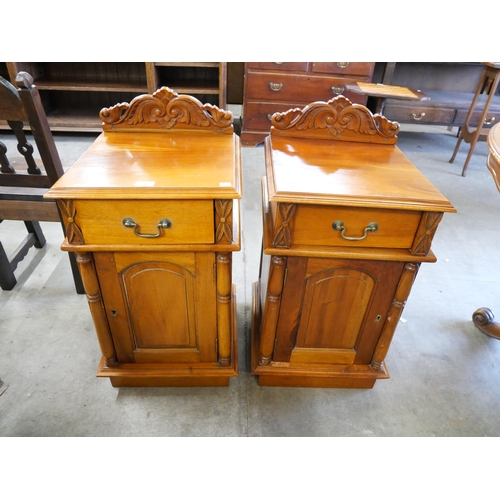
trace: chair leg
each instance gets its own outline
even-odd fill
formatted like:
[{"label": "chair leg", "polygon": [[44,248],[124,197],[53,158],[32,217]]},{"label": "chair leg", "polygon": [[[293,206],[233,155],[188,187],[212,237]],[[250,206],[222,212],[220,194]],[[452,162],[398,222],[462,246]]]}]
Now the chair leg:
[{"label": "chair leg", "polygon": [[34,246],[37,248],[42,248],[46,245],[46,240],[41,228],[39,221],[23,221],[29,233],[34,235],[35,241]]},{"label": "chair leg", "polygon": [[12,268],[8,257],[5,252],[3,245],[2,245],[0,241],[0,287],[4,290],[12,290],[17,282]]}]

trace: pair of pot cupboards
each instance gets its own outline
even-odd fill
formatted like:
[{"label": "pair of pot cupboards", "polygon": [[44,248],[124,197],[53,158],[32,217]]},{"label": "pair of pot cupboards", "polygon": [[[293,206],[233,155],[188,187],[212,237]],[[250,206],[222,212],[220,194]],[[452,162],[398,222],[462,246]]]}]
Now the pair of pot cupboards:
[{"label": "pair of pot cupboards", "polygon": [[[67,230],[62,249],[76,254],[102,354],[97,376],[109,377],[113,386],[224,386],[238,373],[235,287],[232,283],[232,252],[240,250],[240,207],[242,180],[239,137],[234,133],[232,113],[165,88],[102,111],[103,133],[46,195],[57,202]],[[263,240],[259,281],[253,284],[252,340],[251,366],[260,385],[281,386],[371,388],[377,380],[389,377],[384,361],[398,322],[421,263],[436,261],[430,245],[444,212],[455,212],[453,206],[396,147],[399,125],[342,96],[272,115],[272,128],[265,142],[266,175],[262,180]]]}]

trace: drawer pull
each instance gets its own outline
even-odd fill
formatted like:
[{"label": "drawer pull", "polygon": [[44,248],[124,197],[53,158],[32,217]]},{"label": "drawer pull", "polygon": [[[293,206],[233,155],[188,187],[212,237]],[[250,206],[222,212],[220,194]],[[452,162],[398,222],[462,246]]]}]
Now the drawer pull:
[{"label": "drawer pull", "polygon": [[162,229],[167,229],[172,226],[172,222],[168,219],[165,218],[160,220],[161,221],[157,224],[158,230],[158,234],[142,234],[137,231],[137,225],[132,218],[124,218],[123,221],[123,225],[128,228],[133,228],[136,235],[140,237],[147,238],[156,238],[160,236],[162,232]]},{"label": "drawer pull", "polygon": [[367,237],[368,233],[377,231],[378,227],[378,223],[374,222],[369,223],[367,227],[364,230],[364,235],[359,237],[353,237],[345,236],[346,229],[342,220],[336,220],[332,225],[332,229],[341,231],[341,237],[347,240],[352,241],[359,241],[364,239]]},{"label": "drawer pull", "polygon": [[333,86],[332,88],[332,92],[337,95],[342,95],[344,93],[345,89],[345,87],[337,87]]},{"label": "drawer pull", "polygon": [[281,83],[276,83],[270,82],[269,85],[270,89],[274,91],[280,91],[283,86],[283,84]]},{"label": "drawer pull", "polygon": [[495,121],[495,117],[493,117],[489,120],[485,120],[484,122],[484,125],[490,125]]},{"label": "drawer pull", "polygon": [[349,62],[337,62],[337,66],[340,68],[346,68],[349,64]]},{"label": "drawer pull", "polygon": [[411,114],[412,118],[417,121],[419,121],[426,115],[424,111],[423,113],[419,114],[421,115],[417,117],[418,116],[414,113]]}]

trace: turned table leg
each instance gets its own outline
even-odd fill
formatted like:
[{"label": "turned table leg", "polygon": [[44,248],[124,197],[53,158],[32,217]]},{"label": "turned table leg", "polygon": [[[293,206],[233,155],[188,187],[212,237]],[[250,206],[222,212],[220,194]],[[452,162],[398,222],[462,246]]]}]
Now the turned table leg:
[{"label": "turned table leg", "polygon": [[472,318],[475,325],[480,331],[487,335],[500,340],[500,324],[494,322],[494,316],[491,310],[487,308],[478,308],[473,314]]}]

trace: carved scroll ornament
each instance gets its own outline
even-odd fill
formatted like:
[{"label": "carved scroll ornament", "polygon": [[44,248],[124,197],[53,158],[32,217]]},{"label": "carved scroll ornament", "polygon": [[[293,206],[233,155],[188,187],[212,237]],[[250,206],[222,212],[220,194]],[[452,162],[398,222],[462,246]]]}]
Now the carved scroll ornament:
[{"label": "carved scroll ornament", "polygon": [[399,123],[391,121],[379,114],[372,114],[366,107],[359,104],[353,104],[343,96],[338,96],[327,102],[313,102],[302,109],[294,108],[282,113],[275,113],[271,118],[271,135],[291,136],[308,138],[329,139],[359,142],[393,144],[397,143],[397,134],[400,128]]},{"label": "carved scroll ornament", "polygon": [[102,109],[99,116],[103,122],[103,131],[131,129],[144,129],[148,131],[157,129],[164,130],[174,129],[179,130],[205,130],[233,134],[233,116],[231,112],[210,104],[203,104],[197,99],[188,95],[180,95],[167,87],[163,87],[151,95],[147,94],[136,97],[130,103],[122,103],[109,108]]}]

